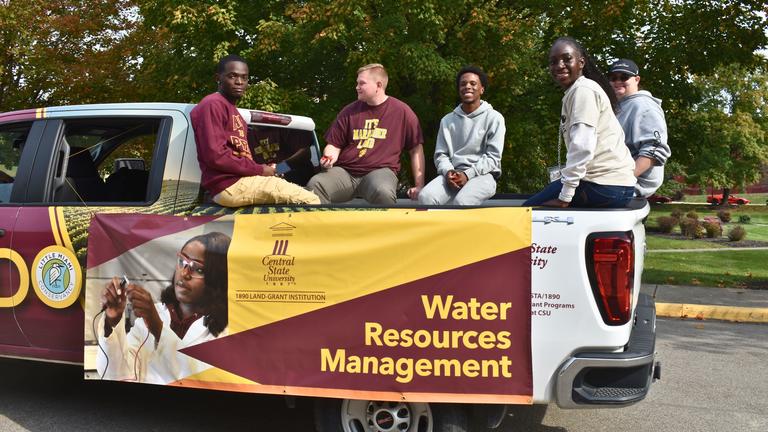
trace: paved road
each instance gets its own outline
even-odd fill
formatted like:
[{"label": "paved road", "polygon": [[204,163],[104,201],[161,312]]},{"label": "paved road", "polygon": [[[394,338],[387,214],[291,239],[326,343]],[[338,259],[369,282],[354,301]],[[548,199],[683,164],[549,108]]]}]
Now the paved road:
[{"label": "paved road", "polygon": [[[606,410],[561,410],[554,406],[516,411],[500,428],[501,432],[530,431],[569,431],[573,432],[624,431],[767,431],[768,425],[768,325],[742,324],[659,319],[657,349],[663,362],[663,379],[655,384],[647,400],[630,408]],[[296,410],[287,409],[282,398],[167,388],[154,386],[81,381],[81,369],[75,367],[0,360],[0,431],[181,431],[312,431],[311,406],[307,399],[298,399]]]},{"label": "paved road", "polygon": [[553,406],[548,407],[540,422],[521,427],[510,425],[503,432],[522,431],[569,431],[573,432],[626,431],[694,431],[698,432],[715,431],[763,432],[768,430],[768,324],[739,324],[711,321],[659,319],[657,325],[657,350],[662,362],[662,380],[655,383],[648,398],[635,406],[615,410],[565,411]]}]

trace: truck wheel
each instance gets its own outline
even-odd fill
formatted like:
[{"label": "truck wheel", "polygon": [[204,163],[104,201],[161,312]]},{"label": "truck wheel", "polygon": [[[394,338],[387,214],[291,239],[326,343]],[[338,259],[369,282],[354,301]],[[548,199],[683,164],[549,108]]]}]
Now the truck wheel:
[{"label": "truck wheel", "polygon": [[315,423],[317,432],[468,432],[468,425],[467,414],[463,406],[448,404],[435,404],[412,402],[390,402],[330,399],[318,399],[315,403]]}]

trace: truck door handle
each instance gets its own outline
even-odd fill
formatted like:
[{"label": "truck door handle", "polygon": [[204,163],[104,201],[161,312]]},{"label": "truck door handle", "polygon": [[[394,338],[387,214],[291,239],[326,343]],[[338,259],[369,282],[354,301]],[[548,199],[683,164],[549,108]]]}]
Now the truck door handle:
[{"label": "truck door handle", "polygon": [[5,235],[6,231],[4,229],[0,229],[0,237],[3,237]]}]

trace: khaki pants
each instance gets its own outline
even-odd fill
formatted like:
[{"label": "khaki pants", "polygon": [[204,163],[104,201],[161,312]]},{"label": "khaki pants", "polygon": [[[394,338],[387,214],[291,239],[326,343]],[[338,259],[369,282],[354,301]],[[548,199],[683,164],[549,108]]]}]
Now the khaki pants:
[{"label": "khaki pants", "polygon": [[295,184],[289,182],[279,177],[269,176],[251,176],[242,178],[228,188],[213,197],[213,202],[226,207],[237,207],[262,204],[320,204],[320,199],[313,193]]}]

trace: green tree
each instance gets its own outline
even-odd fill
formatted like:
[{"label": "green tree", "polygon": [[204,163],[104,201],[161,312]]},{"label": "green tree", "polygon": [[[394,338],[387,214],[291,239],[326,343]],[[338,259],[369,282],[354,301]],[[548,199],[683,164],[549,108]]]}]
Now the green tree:
[{"label": "green tree", "polygon": [[[194,102],[216,89],[213,77],[216,62],[229,52],[244,56],[251,67],[252,85],[241,106],[302,114],[314,118],[321,135],[344,105],[355,99],[354,82],[356,68],[370,62],[384,63],[390,74],[388,93],[409,103],[418,115],[425,133],[425,150],[429,162],[440,118],[457,104],[454,74],[463,64],[478,64],[491,76],[486,99],[506,117],[507,127],[500,192],[530,192],[545,184],[545,167],[555,161],[560,100],[563,94],[548,77],[545,58],[550,45],[557,36],[569,35],[579,39],[603,67],[618,56],[634,58],[642,68],[643,86],[662,98],[669,123],[673,163],[698,182],[716,176],[694,148],[719,149],[723,141],[731,143],[711,160],[737,159],[752,167],[759,163],[762,138],[756,135],[765,125],[762,105],[715,109],[708,103],[725,87],[728,94],[747,95],[746,89],[714,79],[710,92],[702,77],[715,76],[735,64],[733,80],[747,75],[753,84],[762,59],[754,53],[767,45],[765,1],[619,0],[565,1],[439,0],[306,0],[293,2],[267,0],[256,3],[242,0],[112,0],[94,3],[81,0],[12,0],[0,8],[0,110],[56,104],[129,100]],[[739,168],[731,177],[735,183],[750,181],[752,171]],[[716,127],[724,121],[739,129],[727,135]],[[435,174],[428,161],[428,178]]]},{"label": "green tree", "polygon": [[135,45],[129,42],[137,18],[132,0],[114,0],[99,2],[80,0],[12,0],[0,5],[0,111],[51,105],[125,100],[130,93],[127,89],[138,66],[134,53]]},{"label": "green tree", "polygon": [[[424,1],[339,0],[334,2],[312,0],[293,3],[267,1],[254,8],[246,2],[154,1],[141,2],[146,24],[171,31],[167,53],[145,59],[156,73],[174,77],[172,99],[199,98],[213,89],[212,73],[215,61],[228,52],[240,53],[248,60],[254,82],[241,105],[302,113],[314,118],[321,133],[325,130],[343,106],[355,99],[354,81],[357,68],[367,63],[380,62],[387,67],[390,77],[388,93],[402,99],[415,109],[424,128],[427,155],[431,156],[440,118],[458,103],[453,76],[462,65],[471,63],[481,65],[490,75],[489,101],[508,118],[509,139],[505,152],[515,155],[505,172],[504,184],[515,187],[533,177],[543,175],[544,141],[553,149],[556,126],[541,116],[550,106],[539,90],[543,79],[537,15],[503,6],[505,2],[476,0]],[[553,131],[540,142],[540,129]]]},{"label": "green tree", "polygon": [[726,203],[730,188],[737,186],[742,188],[761,179],[761,169],[768,161],[768,117],[765,108],[768,101],[768,75],[763,67],[751,72],[737,65],[720,67],[711,75],[694,78],[693,82],[702,97],[701,102],[685,113],[685,117],[674,119],[672,130],[678,142],[677,157],[685,166],[688,181],[706,187],[721,188],[725,196],[722,202]]}]

